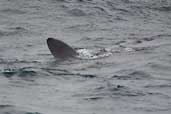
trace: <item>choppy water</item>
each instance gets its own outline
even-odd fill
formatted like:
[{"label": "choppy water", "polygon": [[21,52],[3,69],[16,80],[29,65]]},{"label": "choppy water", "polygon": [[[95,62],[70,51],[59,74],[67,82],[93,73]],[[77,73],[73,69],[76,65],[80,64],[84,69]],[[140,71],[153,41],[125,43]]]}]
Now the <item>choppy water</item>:
[{"label": "choppy water", "polygon": [[[0,0],[0,113],[3,114],[90,114],[145,114],[171,114],[171,4],[169,0],[78,0]],[[64,61],[56,61],[50,53],[46,44],[46,38],[53,37],[62,40],[76,48],[80,48],[92,51],[96,56],[92,59],[72,59]],[[99,50],[107,50],[108,56],[98,58],[97,54]]]}]

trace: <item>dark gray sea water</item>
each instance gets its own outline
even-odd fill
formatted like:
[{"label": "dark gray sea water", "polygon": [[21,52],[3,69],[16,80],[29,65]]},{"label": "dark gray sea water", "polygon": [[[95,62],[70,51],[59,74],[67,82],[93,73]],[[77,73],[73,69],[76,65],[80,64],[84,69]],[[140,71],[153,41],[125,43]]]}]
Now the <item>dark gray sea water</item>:
[{"label": "dark gray sea water", "polygon": [[[171,112],[171,0],[0,0],[0,114],[170,114]],[[70,59],[63,61],[56,60],[51,54],[46,44],[47,37],[53,37],[63,41],[75,48],[82,49],[80,56],[84,59]]]}]

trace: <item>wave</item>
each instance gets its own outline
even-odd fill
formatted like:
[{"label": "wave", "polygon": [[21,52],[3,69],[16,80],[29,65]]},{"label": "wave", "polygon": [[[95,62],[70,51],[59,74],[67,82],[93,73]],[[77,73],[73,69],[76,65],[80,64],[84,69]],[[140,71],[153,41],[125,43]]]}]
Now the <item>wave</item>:
[{"label": "wave", "polygon": [[22,107],[20,110],[19,107],[14,107],[16,106],[6,104],[2,104],[1,106],[0,104],[0,113],[3,114],[41,114],[43,113],[35,112],[23,111]]}]

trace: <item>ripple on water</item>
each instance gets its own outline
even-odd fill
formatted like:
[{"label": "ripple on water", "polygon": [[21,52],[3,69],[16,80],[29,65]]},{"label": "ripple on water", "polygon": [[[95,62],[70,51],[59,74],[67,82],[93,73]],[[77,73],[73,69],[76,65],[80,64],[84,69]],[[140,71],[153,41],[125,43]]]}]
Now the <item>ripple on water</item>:
[{"label": "ripple on water", "polygon": [[147,42],[155,40],[155,38],[153,37],[146,37],[144,38],[140,38],[142,39],[135,40],[135,44],[139,44],[145,42]]},{"label": "ripple on water", "polygon": [[0,109],[7,108],[8,107],[12,107],[12,105],[0,105]]},{"label": "ripple on water", "polygon": [[6,14],[12,14],[10,15],[19,14],[25,14],[27,12],[22,10],[16,9],[8,8],[6,9],[0,10],[1,13]]},{"label": "ripple on water", "polygon": [[145,86],[145,88],[154,88],[158,89],[163,88],[171,88],[171,83],[167,83],[165,84],[150,84]]},{"label": "ripple on water", "polygon": [[167,65],[159,63],[151,62],[149,64],[148,62],[148,67],[149,65],[152,69],[166,71],[170,71],[171,67],[169,64]]},{"label": "ripple on water", "polygon": [[134,70],[122,70],[116,73],[116,74],[111,77],[111,78],[121,80],[145,80],[152,79],[152,76],[146,72],[144,71],[142,71],[138,70],[140,71],[136,70],[138,71]]},{"label": "ripple on water", "polygon": [[97,76],[93,74],[87,74],[89,73],[85,74],[76,72],[72,72],[65,69],[56,69],[44,68],[41,70],[45,70],[43,71],[48,72],[46,73],[50,76],[54,76],[66,79],[74,79],[79,80],[82,79],[80,80],[89,79],[97,78]]},{"label": "ripple on water", "polygon": [[26,28],[22,27],[18,27],[20,26],[16,27],[13,27],[9,28],[2,30],[4,29],[0,29],[0,36],[8,36],[20,34],[25,33],[29,32],[28,31]]},{"label": "ripple on water", "polygon": [[113,94],[111,95],[118,96],[123,96],[132,97],[139,96],[143,96],[146,94],[144,93],[143,92],[139,90],[135,90],[126,86],[120,85],[111,85],[109,86],[108,84],[109,88],[108,86],[108,91],[109,91]]},{"label": "ripple on water", "polygon": [[68,13],[73,16],[86,16],[86,14],[83,10],[79,9],[71,9],[73,10],[69,10]]},{"label": "ripple on water", "polygon": [[76,94],[77,97],[81,97],[84,101],[85,100],[95,101],[107,98],[111,98],[126,97],[135,97],[144,96],[147,94],[142,91],[133,89],[126,86],[121,85],[117,85],[109,84],[106,86],[102,85],[104,86],[99,85],[95,87],[88,88],[87,90],[84,90],[84,92],[80,94]]},{"label": "ripple on water", "polygon": [[39,71],[37,71],[37,70],[30,67],[31,68],[27,67],[23,67],[25,68],[15,68],[9,69],[11,68],[7,69],[3,69],[1,72],[2,75],[9,78],[14,76],[25,77],[32,77],[40,75]]},{"label": "ripple on water", "polygon": [[171,10],[171,6],[167,5],[168,6],[161,6],[153,8],[153,9],[161,11],[170,12]]},{"label": "ripple on water", "polygon": [[19,108],[12,105],[0,105],[0,114],[43,114],[38,112],[33,112],[23,111],[22,107],[20,110]]},{"label": "ripple on water", "polygon": [[30,60],[32,61],[28,60],[24,60],[14,59],[6,59],[0,58],[0,64],[6,64],[4,65],[13,64],[26,64],[37,63],[41,63],[35,60]]}]

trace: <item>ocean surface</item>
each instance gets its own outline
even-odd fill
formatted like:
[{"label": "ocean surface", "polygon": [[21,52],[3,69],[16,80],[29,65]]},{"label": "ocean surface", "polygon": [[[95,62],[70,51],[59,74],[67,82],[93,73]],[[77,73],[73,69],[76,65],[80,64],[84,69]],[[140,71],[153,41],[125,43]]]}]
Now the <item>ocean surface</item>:
[{"label": "ocean surface", "polygon": [[[171,0],[0,0],[0,114],[171,114]],[[47,37],[52,37],[61,40],[65,42],[77,50],[80,54],[80,59],[71,58],[67,60],[57,60],[51,54],[47,46],[46,41]]]}]

